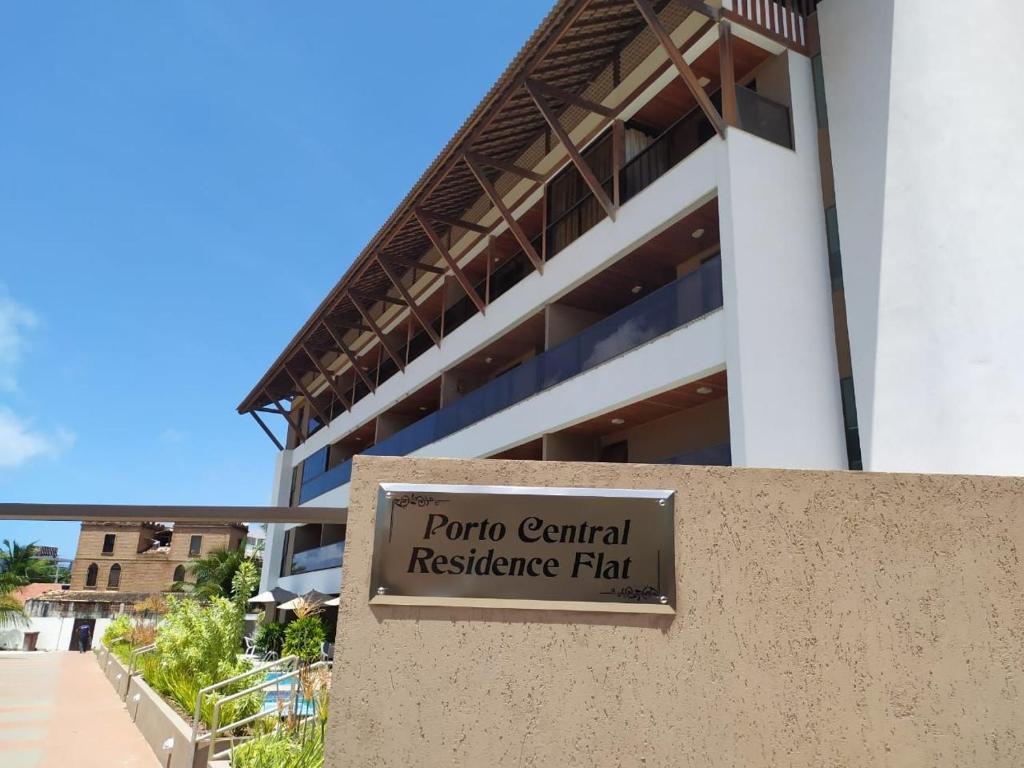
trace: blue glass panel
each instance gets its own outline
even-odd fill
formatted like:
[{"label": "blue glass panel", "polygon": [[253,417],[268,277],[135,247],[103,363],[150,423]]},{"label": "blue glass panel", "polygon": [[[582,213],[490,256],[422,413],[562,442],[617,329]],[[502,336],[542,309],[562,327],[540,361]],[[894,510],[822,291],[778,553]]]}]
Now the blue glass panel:
[{"label": "blue glass panel", "polygon": [[[576,336],[510,370],[435,413],[429,415],[362,452],[369,455],[403,456],[409,454],[518,403],[536,394],[638,347],[722,306],[721,269],[720,257],[716,256],[705,262],[695,271],[657,290],[610,316],[599,321]],[[351,459],[304,483],[300,493],[300,504],[348,482],[351,477]]]},{"label": "blue glass panel", "polygon": [[344,540],[320,547],[296,553],[292,556],[291,567],[291,575],[307,572],[341,567],[343,560]]}]

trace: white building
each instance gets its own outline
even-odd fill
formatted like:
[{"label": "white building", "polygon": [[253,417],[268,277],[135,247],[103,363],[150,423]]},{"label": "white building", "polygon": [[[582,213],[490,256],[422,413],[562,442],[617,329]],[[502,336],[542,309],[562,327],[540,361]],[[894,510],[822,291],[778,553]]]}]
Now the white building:
[{"label": "white building", "polygon": [[[1021,4],[962,4],[893,0],[732,1],[562,0],[464,125],[242,404],[279,445],[273,503],[345,507],[352,454],[663,462],[803,468],[1018,474],[1024,471],[1024,367],[1017,352],[1023,324],[1024,238],[1011,208],[1024,201],[1024,153],[1018,148],[1024,108],[1009,37],[1024,17]],[[277,524],[268,530],[262,587],[338,592],[345,527]],[[288,438],[279,442],[262,414],[285,416]]]}]

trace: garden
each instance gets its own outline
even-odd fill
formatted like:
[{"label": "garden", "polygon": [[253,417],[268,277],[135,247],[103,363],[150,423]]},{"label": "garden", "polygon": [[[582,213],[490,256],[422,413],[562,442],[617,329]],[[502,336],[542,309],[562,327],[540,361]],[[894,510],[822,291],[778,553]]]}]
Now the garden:
[{"label": "garden", "polygon": [[104,646],[190,723],[197,725],[211,744],[211,751],[229,758],[233,768],[321,768],[330,684],[330,663],[322,659],[326,634],[318,602],[295,600],[294,619],[286,625],[257,622],[259,628],[252,639],[245,636],[246,607],[258,584],[258,571],[252,560],[244,560],[233,573],[229,589],[215,593],[200,591],[152,598],[136,606],[134,615],[123,614],[112,621],[101,639]]}]

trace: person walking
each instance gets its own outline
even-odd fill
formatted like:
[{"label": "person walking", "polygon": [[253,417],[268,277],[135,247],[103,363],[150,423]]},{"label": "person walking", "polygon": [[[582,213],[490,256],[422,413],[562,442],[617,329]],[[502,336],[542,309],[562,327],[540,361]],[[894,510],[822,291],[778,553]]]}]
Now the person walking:
[{"label": "person walking", "polygon": [[91,643],[91,627],[87,624],[81,624],[78,629],[78,642],[80,653],[84,653],[90,649]]}]

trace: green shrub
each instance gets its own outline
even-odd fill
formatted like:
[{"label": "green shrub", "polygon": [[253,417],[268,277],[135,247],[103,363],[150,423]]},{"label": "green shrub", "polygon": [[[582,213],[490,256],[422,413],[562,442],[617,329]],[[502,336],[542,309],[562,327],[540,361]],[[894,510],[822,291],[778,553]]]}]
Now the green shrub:
[{"label": "green shrub", "polygon": [[238,659],[244,627],[244,616],[234,603],[226,598],[217,597],[204,604],[194,599],[172,597],[168,598],[169,610],[159,628],[156,644],[163,672],[170,677],[187,676],[194,678],[199,688],[218,682],[239,673],[243,668]]},{"label": "green shrub", "polygon": [[270,652],[281,653],[285,630],[283,625],[275,623],[262,624],[257,631],[255,639],[256,650],[265,653]]},{"label": "green shrub", "polygon": [[320,617],[314,614],[296,619],[285,627],[285,638],[283,648],[283,655],[294,655],[304,662],[313,662],[320,658],[322,645],[327,637]]},{"label": "green shrub", "polygon": [[104,632],[102,638],[102,642],[105,647],[112,648],[117,642],[127,641],[131,634],[134,627],[131,617],[126,614],[121,614],[112,620]]},{"label": "green shrub", "polygon": [[232,756],[232,768],[322,768],[324,761],[324,730],[318,724],[314,727],[304,727],[301,723],[298,728],[284,728],[263,736],[256,737],[236,748]]}]

